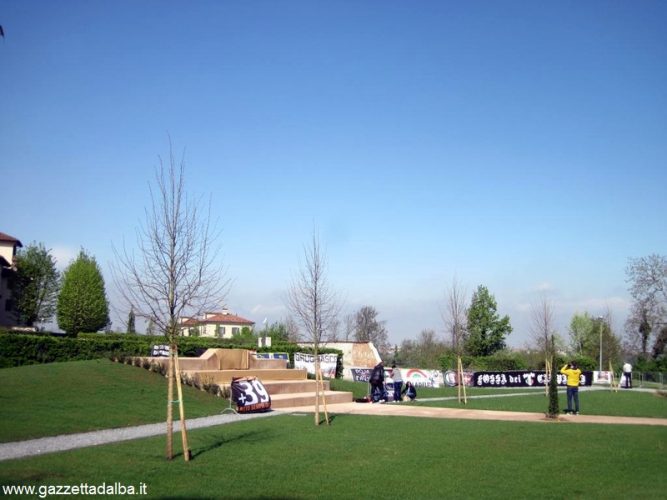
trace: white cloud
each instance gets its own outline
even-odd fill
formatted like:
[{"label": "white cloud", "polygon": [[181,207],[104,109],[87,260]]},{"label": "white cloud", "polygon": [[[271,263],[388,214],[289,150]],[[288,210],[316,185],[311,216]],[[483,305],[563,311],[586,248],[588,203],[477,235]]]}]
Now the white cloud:
[{"label": "white cloud", "polygon": [[56,267],[59,271],[63,271],[70,263],[70,262],[76,258],[80,250],[79,246],[76,248],[64,246],[59,246],[57,245],[52,247],[50,253],[54,258],[56,262]]}]

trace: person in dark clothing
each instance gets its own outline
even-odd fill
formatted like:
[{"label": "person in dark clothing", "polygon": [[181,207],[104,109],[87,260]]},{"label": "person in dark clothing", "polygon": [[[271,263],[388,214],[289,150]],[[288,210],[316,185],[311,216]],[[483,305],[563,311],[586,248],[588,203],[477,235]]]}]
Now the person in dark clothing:
[{"label": "person in dark clothing", "polygon": [[403,388],[403,393],[407,399],[408,398],[411,402],[415,400],[417,395],[416,387],[409,381],[407,381],[404,390]]},{"label": "person in dark clothing", "polygon": [[369,382],[371,386],[371,398],[374,403],[386,401],[387,397],[384,384],[384,366],[381,360],[373,369],[370,377]]}]

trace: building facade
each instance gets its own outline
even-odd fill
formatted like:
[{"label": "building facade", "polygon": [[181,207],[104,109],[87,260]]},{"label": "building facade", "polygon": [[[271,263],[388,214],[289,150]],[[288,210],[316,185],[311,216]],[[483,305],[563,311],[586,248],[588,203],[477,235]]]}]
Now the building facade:
[{"label": "building facade", "polygon": [[10,281],[11,277],[16,271],[15,262],[15,258],[18,248],[22,247],[21,242],[17,239],[0,231],[0,326],[12,327],[18,325],[14,304],[12,300],[12,293],[10,287]]},{"label": "building facade", "polygon": [[243,328],[254,329],[254,322],[234,314],[226,309],[220,312],[207,312],[200,318],[183,318],[180,324],[182,336],[195,336],[219,338],[231,338],[240,334]]}]

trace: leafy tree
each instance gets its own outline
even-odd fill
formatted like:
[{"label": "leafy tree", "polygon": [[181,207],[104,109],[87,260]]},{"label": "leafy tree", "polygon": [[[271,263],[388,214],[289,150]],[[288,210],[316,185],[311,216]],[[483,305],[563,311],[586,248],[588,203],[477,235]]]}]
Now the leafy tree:
[{"label": "leafy tree", "polygon": [[509,316],[500,317],[497,311],[497,306],[494,296],[490,294],[486,287],[481,284],[473,295],[467,316],[467,325],[465,341],[465,349],[468,354],[475,356],[487,356],[505,348],[505,339],[512,331]]},{"label": "leafy tree", "polygon": [[136,332],[135,321],[136,323],[134,310],[132,307],[128,315],[127,328],[127,333],[130,334],[135,334]]},{"label": "leafy tree", "polygon": [[390,349],[390,345],[388,339],[388,335],[384,321],[378,321],[378,312],[373,306],[363,306],[355,315],[355,326],[354,337],[356,342],[372,342],[375,346],[383,355],[389,353]]},{"label": "leafy tree", "polygon": [[11,281],[12,295],[16,305],[16,312],[19,323],[32,327],[36,322],[48,322],[53,316],[56,310],[56,304],[59,281],[59,273],[56,268],[56,262],[44,245],[33,243],[17,253],[16,258],[16,273],[12,275]]},{"label": "leafy tree", "polygon": [[[611,329],[609,318],[600,317],[596,318],[591,318],[587,313],[582,314],[575,314],[572,319],[570,325],[571,351],[575,355],[596,360],[598,366],[600,363],[600,356],[602,359],[602,365],[598,369],[607,369],[609,361],[616,362],[620,357],[621,349],[619,340]],[[602,353],[600,350],[602,345]]]},{"label": "leafy tree", "polygon": [[279,322],[274,322],[265,329],[260,332],[257,332],[259,336],[265,335],[272,338],[272,343],[281,342],[289,342],[290,336],[289,330],[287,325],[283,323]]},{"label": "leafy tree", "polygon": [[571,319],[569,332],[570,334],[570,348],[573,353],[579,355],[589,355],[594,352],[597,342],[594,330],[594,320],[586,313],[576,313]]},{"label": "leafy tree", "polygon": [[95,332],[105,327],[109,322],[109,314],[108,303],[105,291],[104,279],[95,259],[87,254],[83,249],[78,256],[68,267],[63,274],[62,284],[57,303],[57,319],[59,327],[69,335],[75,336],[81,332]]},{"label": "leafy tree", "polygon": [[448,350],[444,341],[439,341],[436,337],[434,330],[428,329],[421,332],[416,340],[404,340],[401,345],[398,355],[401,364],[405,366],[417,367],[427,369],[439,369],[441,366],[441,358],[446,355]]}]

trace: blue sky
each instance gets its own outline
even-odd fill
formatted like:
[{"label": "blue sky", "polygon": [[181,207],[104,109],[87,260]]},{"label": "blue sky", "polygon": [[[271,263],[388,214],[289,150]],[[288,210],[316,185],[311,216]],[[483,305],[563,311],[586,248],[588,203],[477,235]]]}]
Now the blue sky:
[{"label": "blue sky", "polygon": [[[487,286],[515,328],[508,343],[522,347],[529,338],[530,306],[545,296],[554,303],[558,329],[563,336],[574,312],[611,313],[620,334],[629,303],[624,271],[628,258],[665,252],[667,203],[667,4],[659,1],[578,2],[228,1],[24,1],[0,0],[0,22],[6,34],[0,41],[0,182],[4,208],[0,230],[27,242],[44,242],[64,267],[82,246],[94,255],[104,269],[111,298],[114,294],[108,271],[114,243],[131,242],[148,204],[148,186],[159,156],[167,154],[169,134],[177,152],[186,152],[188,191],[213,198],[213,213],[222,230],[223,259],[234,283],[225,301],[230,309],[259,323],[285,318],[284,295],[315,224],[327,251],[330,283],[345,298],[345,313],[372,304],[386,321],[392,343],[415,337],[425,328],[445,334],[439,311],[454,277],[471,293],[480,284]],[[114,318],[117,328],[127,315]]]}]

